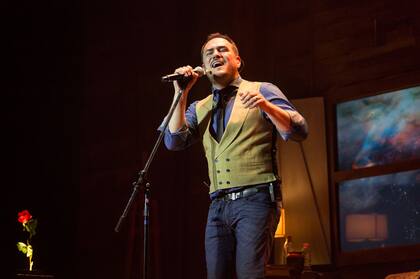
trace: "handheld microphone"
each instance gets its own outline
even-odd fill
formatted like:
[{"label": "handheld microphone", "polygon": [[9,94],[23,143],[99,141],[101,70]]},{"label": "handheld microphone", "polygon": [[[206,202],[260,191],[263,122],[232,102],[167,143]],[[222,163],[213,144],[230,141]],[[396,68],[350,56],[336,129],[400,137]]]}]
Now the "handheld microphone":
[{"label": "handheld microphone", "polygon": [[[166,75],[161,78],[161,81],[164,82],[172,82],[176,80],[183,80],[187,78],[182,74],[175,73],[167,75]],[[198,66],[194,68],[193,71],[199,75],[199,77],[202,77],[206,72],[202,67]]]}]

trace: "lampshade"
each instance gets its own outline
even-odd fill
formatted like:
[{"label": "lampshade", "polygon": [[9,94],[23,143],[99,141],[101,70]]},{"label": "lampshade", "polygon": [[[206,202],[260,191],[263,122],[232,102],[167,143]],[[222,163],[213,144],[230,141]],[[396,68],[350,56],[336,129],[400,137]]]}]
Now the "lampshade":
[{"label": "lampshade", "polygon": [[280,218],[275,234],[275,238],[278,238],[285,237],[285,213],[284,208],[281,208],[280,210],[281,214]]},{"label": "lampshade", "polygon": [[388,238],[388,230],[387,215],[383,214],[350,214],[346,216],[345,230],[346,234],[346,240],[350,242],[360,242],[368,240],[371,241],[382,241]]}]

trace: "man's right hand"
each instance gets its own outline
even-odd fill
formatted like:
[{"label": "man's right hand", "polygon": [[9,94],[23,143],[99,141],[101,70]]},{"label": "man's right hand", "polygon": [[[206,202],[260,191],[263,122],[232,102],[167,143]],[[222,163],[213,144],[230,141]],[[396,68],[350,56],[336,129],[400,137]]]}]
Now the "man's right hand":
[{"label": "man's right hand", "polygon": [[[184,81],[178,82],[179,81],[174,81],[173,83],[175,91],[176,94],[181,88],[184,89],[184,93],[188,93],[193,86],[197,80],[199,76],[199,74],[193,71],[193,68],[189,65],[177,68],[174,73],[178,74],[182,74],[184,75],[186,79],[185,83],[185,89],[184,86]],[[183,85],[182,87],[180,86]]]}]

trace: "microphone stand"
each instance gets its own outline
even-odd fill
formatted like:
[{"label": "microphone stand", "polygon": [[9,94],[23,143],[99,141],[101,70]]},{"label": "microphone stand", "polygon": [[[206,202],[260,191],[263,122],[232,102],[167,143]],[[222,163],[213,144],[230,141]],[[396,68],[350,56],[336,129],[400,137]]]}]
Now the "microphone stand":
[{"label": "microphone stand", "polygon": [[[131,195],[122,214],[119,219],[114,229],[115,232],[119,232],[122,223],[131,208],[139,190],[140,185],[142,185],[146,179],[148,172],[149,168],[162,141],[165,132],[176,107],[178,104],[182,95],[183,95],[184,89],[180,89],[177,94],[175,99],[172,104],[163,124],[163,129],[160,130],[159,136],[153,148],[151,153],[148,158],[144,167],[138,174],[139,176],[136,182],[132,182],[133,190]],[[150,208],[149,204],[150,200],[151,184],[148,182],[146,182],[144,188],[144,203],[143,218],[144,216],[143,228],[144,232],[143,237],[143,269],[142,271],[143,279],[149,279],[149,272],[148,268],[149,262],[149,237],[150,229],[149,224]]]}]

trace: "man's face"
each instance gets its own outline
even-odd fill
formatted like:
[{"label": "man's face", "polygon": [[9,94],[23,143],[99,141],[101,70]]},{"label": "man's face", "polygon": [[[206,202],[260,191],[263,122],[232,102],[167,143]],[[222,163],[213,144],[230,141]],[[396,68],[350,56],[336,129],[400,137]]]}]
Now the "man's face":
[{"label": "man's face", "polygon": [[219,77],[225,79],[229,79],[233,80],[239,76],[238,70],[240,66],[241,62],[239,55],[236,54],[234,48],[231,43],[226,40],[222,38],[214,38],[206,43],[203,49],[203,64],[206,71],[212,70],[209,76],[210,79],[216,79]]}]

